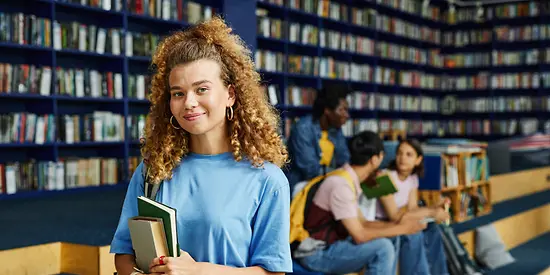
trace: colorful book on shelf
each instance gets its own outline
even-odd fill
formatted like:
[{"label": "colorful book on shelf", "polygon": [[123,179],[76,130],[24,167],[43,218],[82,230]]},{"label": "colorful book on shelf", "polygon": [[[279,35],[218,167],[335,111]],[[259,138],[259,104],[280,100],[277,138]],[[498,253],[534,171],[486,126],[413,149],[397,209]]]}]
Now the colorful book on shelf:
[{"label": "colorful book on shelf", "polygon": [[144,217],[157,218],[162,219],[163,223],[164,231],[166,236],[169,254],[165,256],[175,257],[179,255],[179,246],[177,236],[177,225],[176,216],[177,212],[175,208],[170,207],[166,205],[153,200],[147,198],[141,195],[138,199],[138,216]]},{"label": "colorful book on shelf", "polygon": [[373,184],[361,184],[361,186],[364,196],[369,199],[377,198],[392,194],[398,190],[390,174],[385,172],[375,177],[374,181],[377,183]]}]

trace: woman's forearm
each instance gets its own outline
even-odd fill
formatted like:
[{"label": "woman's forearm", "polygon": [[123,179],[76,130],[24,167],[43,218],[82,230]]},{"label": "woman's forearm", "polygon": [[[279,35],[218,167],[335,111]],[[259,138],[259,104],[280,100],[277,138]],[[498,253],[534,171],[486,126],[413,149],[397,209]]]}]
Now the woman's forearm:
[{"label": "woman's forearm", "polygon": [[116,254],[115,257],[115,266],[117,271],[117,275],[128,275],[135,271],[133,266],[136,266],[135,260],[135,256],[134,255],[122,254]]},{"label": "woman's forearm", "polygon": [[220,265],[208,263],[200,262],[196,264],[200,265],[199,266],[199,275],[217,275],[221,274],[228,275],[284,275],[284,272],[277,273],[273,273],[266,270],[258,266],[242,268],[237,268]]}]

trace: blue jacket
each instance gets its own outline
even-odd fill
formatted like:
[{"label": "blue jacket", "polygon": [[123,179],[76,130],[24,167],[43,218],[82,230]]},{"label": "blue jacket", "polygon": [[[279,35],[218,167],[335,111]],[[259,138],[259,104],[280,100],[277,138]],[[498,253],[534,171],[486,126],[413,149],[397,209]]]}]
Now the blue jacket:
[{"label": "blue jacket", "polygon": [[[323,173],[322,167],[319,163],[321,158],[321,150],[319,146],[319,140],[321,137],[321,129],[319,121],[314,119],[310,116],[306,116],[301,118],[292,128],[287,143],[288,150],[290,155],[290,163],[289,168],[286,172],[292,190],[295,184],[301,181],[308,180]],[[327,172],[340,167],[349,161],[350,155],[347,145],[346,137],[343,134],[341,129],[330,128],[329,131],[329,140],[334,144],[335,148],[331,166],[327,168]]]}]

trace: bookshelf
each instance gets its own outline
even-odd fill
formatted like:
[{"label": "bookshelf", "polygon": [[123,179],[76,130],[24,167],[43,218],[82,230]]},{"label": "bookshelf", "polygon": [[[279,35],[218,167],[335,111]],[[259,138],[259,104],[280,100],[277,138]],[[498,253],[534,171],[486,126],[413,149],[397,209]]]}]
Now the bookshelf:
[{"label": "bookshelf", "polygon": [[75,1],[69,0],[33,0],[17,1],[11,0],[0,4],[0,98],[0,199],[32,198],[59,194],[124,188],[140,160],[138,139],[149,107],[146,84],[150,73],[151,55],[161,37],[217,13],[222,13],[225,3],[217,0],[176,1],[132,0]]},{"label": "bookshelf", "polygon": [[477,120],[467,125],[461,125],[457,127],[469,128],[471,134],[486,136],[490,135],[499,137],[528,135],[537,131],[548,131],[550,120],[550,86],[548,82],[549,60],[548,49],[550,45],[550,31],[547,23],[550,16],[549,3],[542,1],[527,1],[518,3],[484,5],[484,17],[482,21],[474,21],[477,8],[468,8],[458,9],[455,22],[445,13],[444,20],[449,24],[443,32],[443,45],[441,52],[445,57],[445,77],[442,81],[443,89],[459,98],[457,112],[448,116],[469,116]]},{"label": "bookshelf", "polygon": [[[412,5],[395,1],[290,1],[266,0],[258,2],[258,34],[256,58],[258,67],[269,86],[268,91],[271,100],[281,111],[285,124],[282,130],[287,136],[292,123],[301,116],[311,112],[311,105],[315,92],[311,89],[319,89],[328,84],[337,83],[346,85],[357,92],[348,98],[352,119],[344,128],[344,133],[349,136],[360,130],[371,129],[383,131],[398,130],[407,130],[407,121],[417,127],[409,127],[408,136],[436,135],[439,113],[438,102],[441,95],[437,80],[443,64],[438,54],[440,31],[446,24],[436,20],[439,10],[430,6],[429,14],[421,15],[419,2]],[[420,127],[423,120],[432,126]]]},{"label": "bookshelf", "polygon": [[419,197],[425,201],[428,206],[436,204],[444,197],[449,198],[451,202],[449,209],[452,222],[463,222],[475,217],[485,215],[490,213],[492,209],[491,196],[491,183],[489,176],[488,159],[486,153],[486,149],[482,147],[471,146],[463,148],[451,146],[447,147],[426,145],[424,148],[425,152],[424,161],[427,168],[425,176],[419,181]]}]

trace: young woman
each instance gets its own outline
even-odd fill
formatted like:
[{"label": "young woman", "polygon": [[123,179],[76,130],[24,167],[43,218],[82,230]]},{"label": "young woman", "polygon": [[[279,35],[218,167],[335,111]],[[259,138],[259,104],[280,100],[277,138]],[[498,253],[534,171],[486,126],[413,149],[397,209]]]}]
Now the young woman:
[{"label": "young woman", "polygon": [[[160,43],[153,58],[157,70],[153,77],[150,99],[151,103],[145,130],[146,139],[141,153],[147,157],[148,173],[152,183],[161,184],[156,200],[177,209],[178,241],[182,252],[180,257],[162,257],[154,259],[150,266],[150,274],[214,274],[280,274],[293,271],[289,243],[289,217],[290,195],[288,182],[280,167],[286,163],[287,153],[280,136],[277,132],[279,121],[278,115],[262,91],[259,74],[255,70],[248,50],[238,36],[234,35],[221,19],[215,18],[185,30],[174,33]],[[144,194],[141,163],[134,173],[128,188],[119,223],[111,245],[111,252],[115,254],[116,269],[120,275],[134,274],[135,259],[127,223],[128,219],[137,215],[137,197]]]},{"label": "young woman", "polygon": [[[415,140],[405,140],[400,142],[397,148],[396,157],[388,166],[389,172],[398,190],[396,193],[380,198],[376,218],[380,220],[384,220],[397,221],[406,213],[425,218],[432,218],[438,223],[447,220],[449,216],[442,206],[446,202],[430,207],[418,207],[418,193],[419,177],[422,177],[424,172],[423,155],[421,144]],[[433,223],[430,223],[425,231],[416,234],[401,236],[394,238],[393,241],[398,251],[401,275],[406,275],[410,271],[416,269],[421,265],[430,267],[426,274],[437,275],[443,275],[448,274],[444,249],[439,231]],[[417,255],[421,255],[420,259]]]}]

